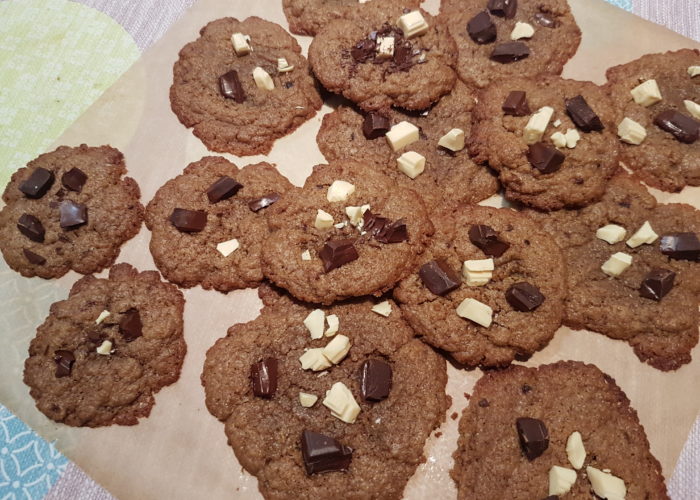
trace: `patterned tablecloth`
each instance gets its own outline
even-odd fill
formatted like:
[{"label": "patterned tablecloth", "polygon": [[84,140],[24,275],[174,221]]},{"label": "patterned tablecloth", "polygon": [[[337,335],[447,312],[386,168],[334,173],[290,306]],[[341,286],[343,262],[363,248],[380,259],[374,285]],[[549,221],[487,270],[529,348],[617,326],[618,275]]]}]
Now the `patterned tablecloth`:
[{"label": "patterned tablecloth", "polygon": [[[12,172],[42,152],[150,46],[196,0],[80,0],[76,2],[65,0],[0,0],[0,159],[0,190],[4,187]],[[113,497],[0,404],[0,500],[76,499],[107,500]],[[700,41],[700,0],[607,0],[612,4],[670,28],[690,38]],[[692,430],[673,475],[668,482],[670,496],[676,500],[697,499],[700,491],[700,419]]]}]

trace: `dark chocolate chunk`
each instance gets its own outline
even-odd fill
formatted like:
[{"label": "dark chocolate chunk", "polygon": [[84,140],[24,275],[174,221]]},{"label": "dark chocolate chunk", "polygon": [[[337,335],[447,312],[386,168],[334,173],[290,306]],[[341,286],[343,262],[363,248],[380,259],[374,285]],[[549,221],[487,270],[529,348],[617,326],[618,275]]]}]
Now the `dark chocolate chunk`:
[{"label": "dark chocolate chunk", "polygon": [[487,255],[495,257],[499,257],[511,246],[507,243],[502,241],[498,238],[498,234],[492,227],[485,225],[472,225],[469,230],[468,233],[470,240],[473,244],[479,248]]},{"label": "dark chocolate chunk", "polygon": [[390,392],[392,385],[392,369],[390,365],[384,361],[377,359],[368,359],[363,362],[360,369],[360,386],[362,398],[367,401],[372,401],[377,402],[386,399]]},{"label": "dark chocolate chunk", "polygon": [[45,230],[42,224],[38,218],[29,214],[22,214],[18,220],[17,226],[19,231],[31,240],[36,242],[43,243],[45,235]]},{"label": "dark chocolate chunk", "polygon": [[356,62],[361,63],[365,62],[374,57],[376,50],[376,41],[369,39],[363,39],[356,43],[353,47],[350,52],[352,57]]},{"label": "dark chocolate chunk", "polygon": [[223,97],[231,99],[238,103],[242,103],[246,100],[246,96],[236,70],[232,70],[219,77],[219,83],[220,91]]},{"label": "dark chocolate chunk", "polygon": [[541,420],[527,417],[523,417],[516,420],[516,426],[519,437],[520,445],[525,456],[531,461],[538,457],[548,448],[549,442],[549,436],[548,431],[545,425]]},{"label": "dark chocolate chunk", "polygon": [[519,282],[509,287],[505,295],[507,302],[516,310],[522,312],[530,312],[538,308],[543,303],[545,298],[537,287],[527,282]]},{"label": "dark chocolate chunk", "polygon": [[265,398],[271,398],[275,393],[277,388],[278,374],[278,361],[274,358],[266,358],[252,365],[250,373],[252,389],[255,396]]},{"label": "dark chocolate chunk", "polygon": [[234,196],[243,186],[235,180],[227,176],[222,176],[208,188],[206,193],[210,203],[216,203]]},{"label": "dark chocolate chunk", "polygon": [[55,178],[53,173],[45,168],[37,167],[27,179],[20,184],[19,189],[26,196],[30,198],[37,199],[43,197],[53,184]]},{"label": "dark chocolate chunk", "polygon": [[585,132],[598,131],[602,131],[604,127],[600,118],[592,109],[588,104],[583,96],[579,95],[570,99],[565,99],[565,105],[567,113],[578,128]]},{"label": "dark chocolate chunk", "polygon": [[670,270],[659,268],[653,268],[646,276],[642,282],[639,289],[640,296],[654,300],[659,301],[670,292],[673,287],[676,273]]},{"label": "dark chocolate chunk", "polygon": [[549,14],[540,12],[534,14],[534,20],[540,25],[544,27],[550,28],[554,28],[557,24],[555,19]]},{"label": "dark chocolate chunk", "polygon": [[471,39],[480,44],[485,44],[493,42],[496,38],[497,34],[497,30],[495,25],[492,21],[490,16],[487,11],[482,11],[470,20],[467,25],[467,31]]},{"label": "dark chocolate chunk", "polygon": [[525,58],[529,56],[530,52],[529,48],[523,42],[507,42],[496,45],[490,56],[490,59],[503,64],[515,62]]},{"label": "dark chocolate chunk", "polygon": [[556,172],[560,168],[565,158],[564,154],[556,148],[547,144],[542,142],[538,142],[529,146],[527,157],[530,164],[544,174]]},{"label": "dark chocolate chunk", "polygon": [[515,16],[517,9],[517,0],[489,0],[487,7],[492,14],[499,17],[503,17],[507,19],[511,19]]},{"label": "dark chocolate chunk", "polygon": [[490,405],[489,401],[486,399],[480,399],[478,402],[478,406],[484,408],[489,407]]},{"label": "dark chocolate chunk", "polygon": [[373,231],[374,236],[377,241],[388,244],[404,242],[408,240],[408,236],[407,227],[402,218],[389,224],[384,225],[379,231]]},{"label": "dark chocolate chunk", "polygon": [[77,168],[72,168],[72,169],[64,173],[61,178],[62,185],[69,190],[77,192],[81,192],[84,185],[87,179],[87,175],[81,170]]},{"label": "dark chocolate chunk", "polygon": [[390,120],[385,116],[376,112],[369,112],[364,119],[362,128],[363,134],[366,139],[374,139],[386,135],[390,128]]},{"label": "dark chocolate chunk", "polygon": [[268,207],[273,204],[280,200],[280,193],[272,192],[267,194],[262,197],[248,202],[248,205],[251,211],[256,212]]},{"label": "dark chocolate chunk", "polygon": [[65,200],[59,203],[60,222],[60,226],[65,229],[74,229],[88,222],[87,208],[86,205],[69,200]]},{"label": "dark chocolate chunk", "polygon": [[354,246],[355,239],[340,239],[328,241],[319,253],[319,257],[322,259],[325,273],[342,266],[359,258],[359,255]]},{"label": "dark chocolate chunk", "polygon": [[56,378],[60,378],[70,376],[75,359],[74,355],[71,351],[65,350],[57,350],[54,354],[54,360],[56,364],[56,369],[55,374]]},{"label": "dark chocolate chunk", "polygon": [[37,254],[27,249],[23,249],[23,252],[28,261],[32,264],[37,265],[43,265],[46,263],[46,259],[40,255]]},{"label": "dark chocolate chunk", "polygon": [[695,261],[700,260],[700,242],[697,235],[691,232],[677,233],[662,236],[660,240],[660,252],[674,259]]},{"label": "dark chocolate chunk", "polygon": [[523,384],[521,387],[521,391],[523,394],[527,394],[532,391],[532,387],[528,384]]},{"label": "dark chocolate chunk", "polygon": [[363,224],[362,229],[367,232],[374,236],[382,232],[385,226],[390,223],[389,219],[372,213],[371,210],[366,210],[363,215]]},{"label": "dark chocolate chunk", "polygon": [[502,109],[506,115],[519,116],[525,116],[531,113],[527,100],[525,91],[511,91],[505,100],[502,106]]},{"label": "dark chocolate chunk", "polygon": [[399,43],[395,43],[393,56],[392,58],[394,69],[400,71],[405,71],[409,69],[414,65],[413,60],[413,48],[410,42],[404,41]]},{"label": "dark chocolate chunk", "polygon": [[655,117],[654,123],[663,130],[672,134],[678,141],[690,144],[695,142],[700,135],[700,122],[675,110],[666,110]]},{"label": "dark chocolate chunk", "polygon": [[175,208],[172,213],[170,219],[171,223],[181,232],[198,232],[203,230],[207,222],[207,212],[199,210],[190,210],[178,208]]},{"label": "dark chocolate chunk", "polygon": [[439,295],[443,295],[459,287],[462,281],[460,277],[450,266],[445,260],[440,259],[431,261],[421,266],[419,272],[419,276],[423,284],[434,294]]},{"label": "dark chocolate chunk", "polygon": [[301,450],[305,468],[308,475],[325,472],[344,471],[348,469],[351,462],[353,449],[349,447],[341,444],[336,440],[328,436],[308,430],[304,430],[301,439]]},{"label": "dark chocolate chunk", "polygon": [[126,341],[130,342],[142,336],[142,324],[139,311],[134,308],[132,308],[123,313],[119,323],[119,328],[120,332]]}]

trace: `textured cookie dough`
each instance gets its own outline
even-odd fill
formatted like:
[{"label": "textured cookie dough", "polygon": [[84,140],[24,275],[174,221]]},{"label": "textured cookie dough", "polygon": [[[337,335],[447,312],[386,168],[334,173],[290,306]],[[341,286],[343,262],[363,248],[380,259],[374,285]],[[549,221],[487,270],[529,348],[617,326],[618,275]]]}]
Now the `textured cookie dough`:
[{"label": "textured cookie dough", "polygon": [[[586,454],[583,468],[576,473],[576,479],[569,492],[561,498],[592,498],[591,484],[585,472],[588,466],[607,471],[624,481],[627,499],[646,498],[652,500],[668,499],[660,464],[651,453],[645,431],[628,399],[612,378],[594,366],[572,361],[562,361],[534,368],[511,366],[505,370],[488,372],[476,383],[468,406],[464,411],[459,424],[460,435],[457,449],[454,454],[455,466],[450,473],[457,484],[459,498],[531,500],[548,498],[549,471],[552,466],[571,468],[566,451],[568,437],[575,431],[581,434]],[[545,424],[549,435],[549,445],[543,454],[531,461],[524,456],[519,443],[515,420],[522,417],[537,418]]]},{"label": "textured cookie dough", "polygon": [[[294,187],[274,167],[266,163],[249,165],[240,170],[232,163],[221,157],[206,157],[201,160],[190,164],[181,175],[163,185],[148,205],[146,211],[146,225],[152,232],[150,247],[155,263],[166,279],[184,287],[191,287],[199,284],[204,288],[226,292],[236,289],[256,286],[263,278],[260,263],[261,248],[268,231],[265,214],[269,207],[255,212],[247,204],[271,193],[282,195]],[[175,208],[204,211],[207,215],[206,227],[200,232],[180,232],[169,219]],[[225,176],[243,185],[232,197],[213,203],[208,199],[207,192],[211,185]],[[218,244],[236,239],[240,247],[225,257],[217,248]]]},{"label": "textured cookie dough", "polygon": [[[243,21],[232,18],[224,18],[208,23],[200,32],[200,37],[183,48],[173,69],[173,83],[170,90],[171,107],[181,122],[214,151],[231,153],[240,156],[269,153],[275,140],[290,133],[316,113],[322,103],[306,61],[297,42],[280,26],[256,17],[250,17]],[[236,70],[246,99],[239,103],[235,99],[224,97],[221,92],[219,78],[232,70]],[[235,33],[250,36],[251,53],[237,56],[230,37]],[[253,70],[259,66],[271,76],[274,90],[259,89],[253,77]],[[291,71],[278,72],[278,58],[283,58],[294,67]]]},{"label": "textured cookie dough", "polygon": [[[301,300],[329,304],[339,299],[372,294],[380,295],[409,273],[423,252],[433,228],[421,199],[414,191],[399,186],[374,168],[365,164],[352,161],[339,161],[331,164],[316,166],[302,189],[290,194],[268,209],[268,221],[271,232],[263,244],[262,259],[263,272],[266,277]],[[346,207],[358,207],[369,205],[372,213],[394,221],[403,220],[407,228],[408,240],[395,243],[381,243],[369,232],[363,233],[350,223],[340,228],[316,229],[314,222],[319,209],[331,215],[336,224],[349,222]],[[354,246],[358,254],[358,259],[326,272],[319,254],[326,242],[339,239],[356,239]],[[346,201],[329,202],[327,198],[329,187],[337,180],[351,183],[356,188]],[[310,253],[311,260],[302,260],[302,252]]]},{"label": "textured cookie dough", "polygon": [[[72,270],[84,274],[97,272],[111,265],[115,260],[123,243],[139,232],[143,218],[143,207],[139,201],[140,193],[138,185],[132,178],[123,177],[127,172],[122,153],[110,146],[92,147],[82,145],[78,147],[62,146],[54,151],[41,155],[14,173],[3,194],[4,207],[0,213],[0,248],[6,261],[11,268],[27,277],[57,278]],[[39,168],[52,172],[54,178],[48,190],[40,198],[29,198],[19,188]],[[62,228],[60,224],[60,204],[63,200],[85,205],[87,210],[87,222],[76,227]],[[34,241],[18,230],[18,220],[25,214],[36,217],[45,231],[43,241]],[[63,175],[76,168],[87,176],[79,191],[69,189],[62,183]],[[76,189],[79,183],[71,184]]]},{"label": "textured cookie dough", "polygon": [[[157,271],[139,272],[127,263],[111,267],[108,280],[87,276],[74,284],[67,299],[53,304],[46,320],[38,327],[36,337],[31,341],[24,371],[24,379],[39,410],[52,420],[72,426],[136,425],[140,417],[147,417],[155,403],[154,396],[160,389],[178,380],[186,349],[183,333],[184,296],[174,285],[162,282]],[[75,359],[68,374],[57,378],[56,351],[70,351]],[[135,328],[133,318],[125,335],[121,325],[137,310],[141,328]],[[112,343],[104,354],[96,351],[106,340]]]},{"label": "textured cookie dough", "polygon": [[[682,143],[654,124],[654,118],[663,111],[672,110],[691,116],[684,104],[685,99],[700,104],[700,77],[691,78],[688,72],[689,66],[700,65],[700,52],[696,49],[683,49],[678,51],[647,55],[628,63],[607,69],[608,87],[615,110],[618,114],[618,123],[626,117],[635,121],[646,129],[646,138],[639,146],[620,142],[621,161],[640,176],[643,181],[652,186],[667,191],[680,191],[685,185],[700,186],[700,139],[691,144]],[[653,78],[657,83],[662,97],[661,101],[647,107],[636,103],[629,92],[641,83]]]},{"label": "textured cookie dough", "polygon": [[[658,204],[640,183],[626,174],[619,174],[611,181],[603,198],[598,202],[580,210],[565,210],[543,214],[532,211],[527,212],[552,235],[563,250],[568,269],[568,297],[566,301],[565,323],[574,328],[585,328],[602,333],[612,338],[628,341],[640,359],[661,370],[673,370],[691,361],[690,352],[697,342],[700,319],[697,306],[700,293],[700,262],[673,259],[661,253],[659,247],[661,236],[681,232],[693,232],[700,235],[700,212],[689,205],[677,204]],[[668,269],[676,273],[674,287],[659,302],[639,295],[640,284],[652,268]],[[616,252],[623,252],[632,256],[632,265],[617,277],[610,277],[601,270],[601,265]],[[625,243],[646,221],[650,222],[653,231],[660,236],[655,242],[632,248]],[[621,242],[610,244],[596,237],[596,230],[609,224],[616,224],[626,229],[626,235]]]},{"label": "textured cookie dough", "polygon": [[[420,139],[395,152],[383,136],[368,140],[363,133],[364,114],[351,107],[343,106],[324,116],[320,131],[317,136],[317,142],[327,161],[332,161],[350,158],[366,163],[371,163],[402,186],[414,189],[424,200],[430,210],[447,200],[468,203],[475,203],[489,197],[498,190],[498,181],[488,168],[476,165],[470,158],[466,147],[457,153],[437,145],[441,138],[453,128],[459,128],[468,138],[471,130],[471,111],[476,103],[465,85],[458,82],[453,90],[425,113],[408,113],[393,109],[379,112],[388,118],[391,126],[406,120],[421,129]],[[412,180],[398,169],[396,160],[406,151],[415,151],[426,158],[425,171]]]},{"label": "textured cookie dough", "polygon": [[[468,286],[464,278],[458,288],[441,296],[432,293],[423,283],[418,273],[418,267],[394,289],[394,297],[398,302],[407,320],[424,341],[447,352],[459,362],[472,366],[505,366],[517,356],[528,356],[546,345],[560,326],[563,314],[566,278],[563,257],[553,238],[539,228],[537,224],[527,216],[509,209],[462,205],[446,208],[433,214],[435,233],[427,250],[420,260],[420,265],[435,260],[444,260],[460,276],[464,261],[493,258],[494,268],[490,281],[482,286]],[[538,288],[545,297],[544,302],[532,312],[518,312],[506,301],[506,292],[510,286],[520,282],[528,282]],[[500,257],[490,257],[470,241],[469,232],[471,225],[490,225],[498,234],[498,239],[507,243],[511,246]],[[487,328],[458,316],[456,309],[465,298],[473,298],[491,307],[493,311],[493,323]]]},{"label": "textured cookie dough", "polygon": [[[258,479],[258,487],[265,498],[375,498],[398,499],[418,464],[424,461],[423,450],[426,438],[443,420],[449,404],[445,391],[446,376],[445,360],[415,338],[395,306],[388,318],[371,311],[374,301],[366,300],[326,308],[325,313],[338,315],[339,333],[350,338],[350,352],[340,363],[329,368],[325,376],[301,368],[299,358],[307,348],[322,347],[328,343],[328,337],[312,341],[303,321],[312,308],[297,304],[263,286],[260,291],[266,305],[258,318],[249,323],[236,325],[208,351],[202,376],[208,410],[225,424],[226,435],[241,465]],[[300,447],[301,436],[304,429],[325,434],[354,450],[348,471],[306,475]],[[390,364],[393,374],[389,397],[379,402],[365,402],[361,396],[358,376],[361,364],[368,359],[379,359]],[[335,382],[342,382],[348,387],[361,409],[355,423],[349,424],[337,419],[320,401]],[[268,399],[254,396],[251,386],[250,370],[252,364],[271,356],[278,361],[278,383],[274,395]],[[320,400],[308,409],[299,403],[299,392],[315,394]]]},{"label": "textured cookie dough", "polygon": [[[540,76],[528,79],[508,79],[495,83],[483,92],[473,113],[475,124],[470,142],[470,150],[476,162],[485,162],[499,172],[499,179],[505,188],[505,197],[540,209],[555,210],[570,206],[582,206],[601,198],[609,179],[618,167],[618,140],[616,135],[617,125],[610,101],[603,89],[590,82],[567,80],[554,76]],[[532,165],[528,159],[528,145],[523,136],[524,130],[532,115],[545,106],[553,107],[554,113],[542,137],[542,142],[553,148],[552,134],[577,128],[565,110],[565,99],[570,99],[582,95],[590,107],[600,118],[605,128],[601,131],[584,132],[578,129],[581,138],[574,148],[561,147],[560,150],[566,157],[558,170],[552,173],[543,173]],[[525,91],[531,113],[524,116],[506,115],[502,109],[503,104],[511,91]],[[560,124],[555,126],[558,119]]]}]

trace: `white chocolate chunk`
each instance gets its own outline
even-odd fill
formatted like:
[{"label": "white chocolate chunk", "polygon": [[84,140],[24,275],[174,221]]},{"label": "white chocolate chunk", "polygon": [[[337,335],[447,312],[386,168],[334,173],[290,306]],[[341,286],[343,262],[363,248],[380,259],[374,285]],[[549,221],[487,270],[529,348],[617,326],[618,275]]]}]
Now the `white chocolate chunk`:
[{"label": "white chocolate chunk", "polygon": [[329,337],[334,335],[338,332],[339,328],[339,318],[335,315],[327,315],[326,318],[326,322],[328,326],[324,334],[325,336]]},{"label": "white chocolate chunk", "polygon": [[627,240],[626,244],[631,248],[635,248],[643,244],[652,244],[658,238],[658,234],[655,233],[648,221],[645,221],[641,227]]},{"label": "white chocolate chunk", "polygon": [[103,310],[99,315],[95,321],[96,324],[99,324],[105,320],[110,314],[110,312],[106,310]]},{"label": "white chocolate chunk", "polygon": [[360,408],[353,396],[351,391],[341,382],[336,382],[326,394],[323,405],[330,409],[333,416],[347,423],[354,423],[360,411]]},{"label": "white chocolate chunk", "polygon": [[640,84],[630,91],[633,98],[636,103],[646,107],[650,106],[662,100],[662,97],[656,80],[650,79]]},{"label": "white chocolate chunk", "polygon": [[310,250],[304,250],[301,255],[301,259],[304,261],[310,261],[311,259],[311,255],[309,251]]},{"label": "white chocolate chunk", "polygon": [[377,59],[391,59],[394,54],[394,46],[395,40],[393,36],[387,37],[377,37],[376,41],[377,47]]},{"label": "white chocolate chunk", "polygon": [[399,170],[413,180],[424,171],[426,161],[425,157],[414,151],[409,151],[402,154],[397,160]]},{"label": "white chocolate chunk", "polygon": [[333,227],[334,221],[332,215],[318,208],[316,217],[314,223],[314,227],[317,229],[327,229]]},{"label": "white chocolate chunk", "polygon": [[286,59],[282,57],[277,59],[277,69],[279,73],[283,73],[288,72],[293,70],[295,66],[294,65],[290,65]]},{"label": "white chocolate chunk", "polygon": [[363,218],[364,213],[371,208],[369,204],[367,204],[360,206],[349,206],[345,208],[345,212],[349,219],[352,226],[356,227],[362,224]]},{"label": "white chocolate chunk", "polygon": [[609,473],[604,472],[588,465],[586,468],[586,472],[594,493],[600,497],[609,500],[624,500],[626,495],[626,487],[623,480]]},{"label": "white chocolate chunk", "polygon": [[463,276],[466,280],[467,286],[482,286],[486,284],[491,280],[494,267],[494,263],[492,258],[489,259],[469,260],[463,262],[462,271]]},{"label": "white chocolate chunk", "polygon": [[567,456],[569,461],[574,468],[578,470],[583,466],[585,460],[586,454],[581,435],[578,431],[573,431],[567,439],[566,450]]},{"label": "white chocolate chunk", "polygon": [[323,337],[324,331],[325,314],[323,310],[319,309],[315,309],[309,313],[303,322],[306,327],[310,333],[312,339],[319,339]]},{"label": "white chocolate chunk", "polygon": [[351,345],[350,340],[347,336],[339,334],[332,339],[323,349],[322,354],[330,361],[334,364],[338,364],[346,356],[350,349]]},{"label": "white chocolate chunk", "polygon": [[439,139],[438,145],[454,152],[457,152],[463,149],[465,145],[465,132],[461,129],[457,128],[453,128]]},{"label": "white chocolate chunk", "polygon": [[101,345],[97,347],[96,352],[101,355],[109,355],[111,354],[112,346],[112,342],[108,340],[104,340]]},{"label": "white chocolate chunk", "polygon": [[511,40],[516,40],[530,38],[534,35],[535,31],[532,25],[528,23],[522,22],[516,22],[515,26],[510,35]]},{"label": "white chocolate chunk", "polygon": [[246,55],[252,50],[250,44],[250,36],[239,33],[234,33],[231,37],[231,41],[235,52],[237,56],[241,56]]},{"label": "white chocolate chunk", "polygon": [[554,113],[554,108],[545,105],[532,115],[529,120],[524,129],[523,138],[528,145],[541,141],[545,131]]},{"label": "white chocolate chunk", "polygon": [[684,104],[686,108],[687,111],[695,118],[699,120],[700,120],[700,104],[690,100],[684,100]]},{"label": "white chocolate chunk", "polygon": [[307,408],[311,407],[315,404],[318,399],[318,396],[311,394],[303,392],[299,392],[299,399],[301,406]]},{"label": "white chocolate chunk", "polygon": [[342,221],[334,225],[334,227],[338,229],[341,229],[347,226],[347,221]]},{"label": "white chocolate chunk", "polygon": [[688,73],[691,78],[693,78],[699,75],[700,75],[700,66],[695,65],[693,66],[688,67]]},{"label": "white chocolate chunk", "polygon": [[412,143],[419,140],[419,128],[407,121],[402,121],[392,126],[386,134],[386,138],[393,151],[395,152]]},{"label": "white chocolate chunk", "polygon": [[270,91],[275,88],[274,83],[271,77],[264,69],[260,67],[256,67],[253,71],[253,77],[257,87],[261,89]]},{"label": "white chocolate chunk", "polygon": [[557,131],[551,135],[551,139],[555,147],[560,148],[566,147],[567,143],[567,140],[565,135],[561,132]]},{"label": "white chocolate chunk", "polygon": [[307,370],[318,371],[327,369],[333,364],[322,354],[323,348],[312,348],[304,352],[299,358],[303,370]]},{"label": "white chocolate chunk", "polygon": [[560,119],[558,119],[554,121],[553,124],[554,127],[559,127],[561,124],[562,123]]},{"label": "white chocolate chunk", "polygon": [[335,180],[328,189],[327,194],[327,200],[330,202],[337,202],[346,201],[355,191],[355,186],[348,182],[341,180]]},{"label": "white chocolate chunk", "polygon": [[217,251],[226,257],[235,251],[241,246],[236,238],[230,240],[219,243],[216,247]]},{"label": "white chocolate chunk", "polygon": [[398,21],[398,26],[403,32],[405,38],[409,39],[427,32],[429,27],[422,14],[418,11],[413,11],[401,16]]},{"label": "white chocolate chunk", "polygon": [[600,228],[596,232],[596,237],[610,244],[614,244],[624,240],[626,234],[626,230],[621,226],[613,224],[609,224]]},{"label": "white chocolate chunk", "polygon": [[632,265],[632,256],[622,252],[617,252],[610,257],[601,267],[601,270],[606,274],[610,276],[617,277],[628,268]]},{"label": "white chocolate chunk", "polygon": [[619,123],[617,131],[618,135],[623,142],[634,145],[639,145],[644,141],[647,135],[646,129],[639,123],[627,117],[626,117]]},{"label": "white chocolate chunk", "polygon": [[392,310],[391,303],[387,300],[384,301],[373,306],[371,310],[376,313],[382,316],[387,317],[391,314]]},{"label": "white chocolate chunk", "polygon": [[566,143],[566,147],[570,149],[575,148],[578,142],[581,138],[579,132],[575,129],[568,129],[565,134]]},{"label": "white chocolate chunk", "polygon": [[563,495],[569,492],[577,477],[576,471],[555,465],[549,470],[549,495]]},{"label": "white chocolate chunk", "polygon": [[493,310],[489,306],[471,298],[467,298],[462,301],[457,308],[456,312],[459,316],[472,321],[484,327],[489,327],[492,321]]}]

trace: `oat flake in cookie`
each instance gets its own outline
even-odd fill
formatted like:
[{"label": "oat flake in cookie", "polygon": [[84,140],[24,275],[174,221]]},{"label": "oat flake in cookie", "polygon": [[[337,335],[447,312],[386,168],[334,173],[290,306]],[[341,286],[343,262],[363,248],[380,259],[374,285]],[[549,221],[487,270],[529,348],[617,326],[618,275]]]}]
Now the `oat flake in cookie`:
[{"label": "oat flake in cookie", "polygon": [[[476,384],[459,424],[460,437],[451,474],[457,485],[459,499],[504,499],[525,500],[553,498],[547,495],[559,494],[558,498],[594,498],[614,498],[666,500],[668,496],[660,464],[651,453],[645,431],[628,399],[612,378],[594,366],[572,361],[563,361],[534,368],[511,366],[505,370],[486,373]],[[541,454],[531,459],[526,456],[531,444],[540,445]],[[540,425],[546,432],[546,440],[538,431]]]},{"label": "oat flake in cookie", "polygon": [[240,170],[232,163],[221,157],[206,157],[189,165],[180,176],[165,183],[149,203],[146,210],[146,224],[152,232],[150,247],[155,263],[166,279],[184,287],[200,285],[204,288],[227,292],[231,290],[255,286],[263,279],[260,264],[261,245],[268,234],[265,213],[293,186],[274,167],[266,163],[249,165]]},{"label": "oat flake in cookie", "polygon": [[223,18],[207,24],[200,32],[200,37],[183,48],[173,70],[173,84],[170,90],[171,107],[182,123],[193,131],[211,150],[230,153],[240,156],[269,153],[275,140],[290,133],[315,114],[322,104],[307,63],[297,42],[280,26],[256,17],[250,17],[243,21],[232,18]]},{"label": "oat flake in cookie", "polygon": [[143,219],[143,207],[139,201],[140,193],[138,185],[132,178],[123,177],[127,172],[123,156],[119,151],[109,146],[93,147],[82,145],[78,147],[62,146],[52,152],[43,154],[14,173],[3,194],[3,201],[7,204],[0,213],[0,249],[9,266],[27,277],[57,278],[72,270],[84,274],[97,272],[111,265],[117,257],[121,245],[138,233]]},{"label": "oat flake in cookie", "polygon": [[139,272],[127,263],[111,267],[108,280],[88,275],[74,284],[67,299],[52,304],[48,318],[38,328],[29,348],[29,358],[25,361],[24,379],[39,410],[52,420],[72,426],[136,425],[140,417],[147,417],[155,403],[154,393],[178,380],[186,349],[183,333],[183,318],[184,298],[174,285],[162,282],[157,271]]},{"label": "oat flake in cookie", "polygon": [[[207,407],[211,413],[225,424],[225,432],[239,462],[250,473],[257,477],[259,490],[265,498],[370,498],[399,499],[408,480],[422,461],[425,439],[442,422],[449,403],[445,391],[447,377],[445,360],[416,338],[394,303],[387,317],[372,311],[374,301],[366,299],[318,310],[327,319],[334,315],[339,323],[337,333],[313,340],[304,322],[312,310],[263,286],[260,290],[265,307],[253,322],[231,326],[226,337],[218,340],[208,351],[202,375]],[[324,370],[303,369],[300,358],[317,349],[336,352],[331,346],[338,339],[347,341],[347,351],[333,362],[324,357],[328,366]],[[269,387],[274,378],[275,392],[255,395],[262,382]],[[277,368],[264,373],[257,369],[263,365]]]},{"label": "oat flake in cookie", "polygon": [[608,69],[608,86],[615,109],[618,114],[618,133],[620,137],[621,161],[640,176],[650,186],[667,191],[680,191],[685,185],[700,186],[700,76],[692,76],[692,68],[700,66],[700,52],[696,49],[684,49],[679,51],[647,55],[631,62]]}]

